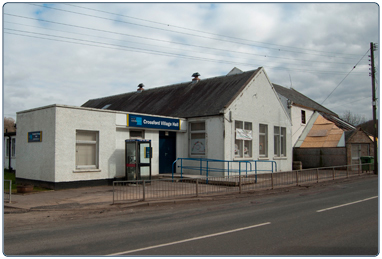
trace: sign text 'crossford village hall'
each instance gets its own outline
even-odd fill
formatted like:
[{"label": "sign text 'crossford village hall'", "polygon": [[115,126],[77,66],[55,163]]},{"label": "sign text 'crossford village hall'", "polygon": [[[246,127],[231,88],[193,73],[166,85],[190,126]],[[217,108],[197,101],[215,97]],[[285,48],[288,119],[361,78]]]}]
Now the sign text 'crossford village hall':
[{"label": "sign text 'crossford village hall'", "polygon": [[170,130],[180,130],[180,120],[178,119],[164,118],[160,117],[148,116],[137,115],[131,114],[127,114],[127,127],[131,127],[152,128]]}]

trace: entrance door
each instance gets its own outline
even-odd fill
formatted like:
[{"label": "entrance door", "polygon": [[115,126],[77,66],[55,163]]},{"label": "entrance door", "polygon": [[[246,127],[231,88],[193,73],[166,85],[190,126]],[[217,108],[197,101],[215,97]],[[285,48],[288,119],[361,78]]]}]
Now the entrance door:
[{"label": "entrance door", "polygon": [[172,171],[172,163],[175,161],[176,157],[176,133],[174,132],[164,132],[160,131],[159,134],[159,172],[160,174],[167,173],[171,173]]}]

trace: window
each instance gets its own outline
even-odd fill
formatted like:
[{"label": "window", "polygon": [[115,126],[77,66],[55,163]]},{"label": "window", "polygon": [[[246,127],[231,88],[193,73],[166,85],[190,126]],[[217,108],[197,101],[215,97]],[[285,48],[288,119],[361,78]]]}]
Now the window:
[{"label": "window", "polygon": [[268,126],[266,125],[260,124],[259,127],[259,153],[260,157],[267,157],[268,155]]},{"label": "window", "polygon": [[301,122],[302,124],[306,124],[306,114],[304,110],[301,110]]},{"label": "window", "polygon": [[144,139],[144,131],[136,131],[130,130],[130,139]]},{"label": "window", "polygon": [[205,155],[206,151],[206,139],[205,134],[206,136],[205,127],[205,122],[191,122],[190,125],[190,154],[193,155]]},{"label": "window", "polygon": [[98,168],[98,132],[94,131],[88,131],[76,130],[76,169],[94,169]]},{"label": "window", "polygon": [[12,157],[15,157],[15,151],[16,139],[14,138],[12,138],[12,146],[11,149],[12,147],[11,152]]},{"label": "window", "polygon": [[238,158],[243,158],[243,157],[247,158],[252,157],[252,122],[235,121],[235,157]]},{"label": "window", "polygon": [[285,127],[281,127],[275,126],[274,129],[274,155],[277,157],[285,157],[286,155],[286,129]]}]

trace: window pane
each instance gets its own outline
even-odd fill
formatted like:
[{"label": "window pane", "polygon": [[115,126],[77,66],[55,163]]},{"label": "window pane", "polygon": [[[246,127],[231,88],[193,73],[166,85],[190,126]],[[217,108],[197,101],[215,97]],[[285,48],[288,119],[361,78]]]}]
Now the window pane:
[{"label": "window pane", "polygon": [[244,157],[252,157],[252,141],[244,141]]},{"label": "window pane", "polygon": [[191,131],[204,131],[205,129],[205,122],[200,122],[194,123],[195,122],[191,123]]},{"label": "window pane", "polygon": [[243,129],[243,122],[241,121],[235,121],[235,130],[236,128]]},{"label": "window pane", "polygon": [[206,140],[205,133],[205,123],[204,121],[202,122],[194,122],[190,123],[190,146],[189,144],[190,150],[190,154],[193,155],[205,155],[206,149],[206,145],[205,138]]},{"label": "window pane", "polygon": [[304,124],[306,123],[306,118],[305,111],[303,110],[301,110],[301,123]]},{"label": "window pane", "polygon": [[252,123],[250,122],[245,122],[244,129],[247,130],[252,130]]},{"label": "window pane", "polygon": [[97,163],[98,159],[97,160],[98,152],[98,132],[92,131],[83,131],[80,130],[76,131],[76,141],[77,139],[76,148],[76,167],[79,168],[83,167],[92,168],[96,168],[98,167]]},{"label": "window pane", "polygon": [[286,156],[286,128],[281,128],[281,134],[280,138],[281,144],[280,142],[281,146],[281,154],[282,156]]},{"label": "window pane", "polygon": [[97,134],[96,132],[84,131],[77,131],[76,139],[80,141],[96,141],[96,134]]},{"label": "window pane", "polygon": [[143,139],[144,137],[143,131],[130,131],[130,139],[135,139],[140,138],[138,139]]},{"label": "window pane", "polygon": [[235,157],[243,157],[243,141],[241,140],[236,140],[235,143],[235,148],[234,153],[235,151]]},{"label": "window pane", "polygon": [[191,144],[190,142],[191,154],[194,155],[204,155],[205,153],[205,134],[203,133],[191,133]]},{"label": "window pane", "polygon": [[276,128],[275,126],[274,141],[274,155],[279,156],[280,154],[280,137],[278,133],[278,127],[277,130],[277,134],[276,132]]},{"label": "window pane", "polygon": [[77,166],[87,166],[91,165],[92,166],[96,166],[96,145],[92,144],[77,144]]}]

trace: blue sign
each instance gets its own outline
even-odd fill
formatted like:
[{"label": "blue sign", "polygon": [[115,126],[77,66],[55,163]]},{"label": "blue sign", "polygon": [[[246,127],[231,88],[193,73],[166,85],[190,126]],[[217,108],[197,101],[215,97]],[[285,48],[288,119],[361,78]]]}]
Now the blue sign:
[{"label": "blue sign", "polygon": [[168,130],[180,130],[180,120],[178,119],[162,118],[163,117],[146,116],[130,114],[127,114],[127,126],[130,127],[152,128]]},{"label": "blue sign", "polygon": [[35,132],[28,132],[28,142],[42,142],[42,131],[37,131]]}]

